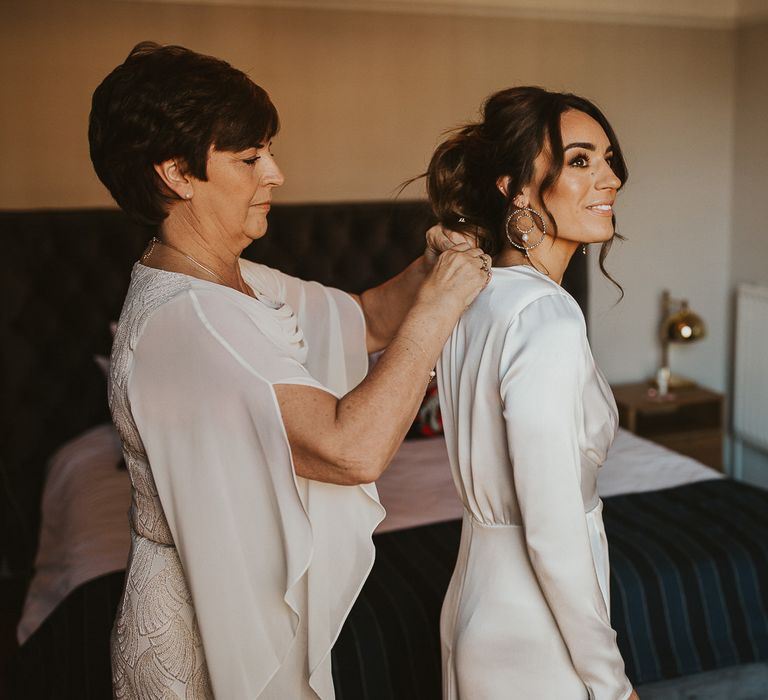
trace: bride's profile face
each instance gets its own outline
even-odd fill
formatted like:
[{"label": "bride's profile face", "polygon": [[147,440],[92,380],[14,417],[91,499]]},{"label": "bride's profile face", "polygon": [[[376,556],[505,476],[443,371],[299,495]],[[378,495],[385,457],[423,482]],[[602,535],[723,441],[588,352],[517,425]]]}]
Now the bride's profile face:
[{"label": "bride's profile face", "polygon": [[[559,238],[580,243],[591,243],[608,241],[614,234],[613,207],[621,181],[614,173],[611,164],[613,153],[611,144],[601,125],[590,116],[580,111],[571,110],[564,113],[561,118],[561,133],[564,152],[563,170],[555,184],[544,196],[544,203],[557,224],[557,234]],[[536,158],[534,180],[540,183],[548,168],[549,154],[545,151]],[[533,207],[538,209],[540,203],[532,200]]]}]

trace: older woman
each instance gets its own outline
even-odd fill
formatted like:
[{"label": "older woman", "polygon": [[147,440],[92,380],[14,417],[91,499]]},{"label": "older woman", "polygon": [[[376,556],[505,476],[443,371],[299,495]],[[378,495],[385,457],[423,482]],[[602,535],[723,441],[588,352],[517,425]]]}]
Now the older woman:
[{"label": "older woman", "polygon": [[494,280],[460,320],[442,352],[438,368],[442,412],[452,471],[465,508],[461,547],[441,615],[445,700],[506,700],[511,697],[562,700],[624,700],[637,697],[628,680],[610,621],[608,552],[596,481],[619,422],[611,390],[592,358],[581,309],[560,284],[569,261],[578,248],[601,243],[600,266],[615,235],[614,201],[628,174],[616,135],[601,110],[584,98],[529,86],[499,91],[487,99],[480,121],[466,125],[439,145],[428,168],[428,189],[435,212],[443,223],[475,233],[494,258]]},{"label": "older woman", "polygon": [[[113,683],[116,697],[198,698],[291,700],[334,697],[329,652],[374,560],[370,533],[384,516],[372,482],[381,474],[408,428],[440,349],[459,316],[489,280],[488,261],[480,250],[462,244],[440,254],[432,249],[390,282],[356,297],[241,260],[238,255],[252,241],[264,235],[273,192],[284,180],[269,147],[279,121],[267,94],[243,74],[222,61],[181,48],[139,44],[94,92],[89,135],[94,169],[122,208],[135,218],[160,229],[135,267],[115,337],[109,401],[134,487],[130,520],[133,541],[124,591],[112,637]],[[367,353],[387,346],[382,358],[367,378]]]}]

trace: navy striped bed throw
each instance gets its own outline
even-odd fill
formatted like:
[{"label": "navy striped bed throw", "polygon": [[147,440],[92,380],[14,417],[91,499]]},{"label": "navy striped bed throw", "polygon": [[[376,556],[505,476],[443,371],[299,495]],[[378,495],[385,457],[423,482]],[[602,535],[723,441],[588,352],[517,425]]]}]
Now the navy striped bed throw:
[{"label": "navy striped bed throw", "polygon": [[[612,620],[631,680],[635,685],[741,663],[768,659],[768,492],[728,480],[714,480],[661,491],[608,498],[604,500],[604,517],[611,555]],[[454,565],[460,533],[459,520],[375,536],[378,558],[332,653],[337,700],[440,700],[441,694],[439,635],[440,606]],[[113,574],[81,586],[63,602],[19,652],[18,698],[106,698],[110,696],[108,638],[117,603],[122,574]]]},{"label": "navy striped bed throw", "polygon": [[660,491],[607,498],[604,502],[604,519],[609,543],[611,567],[612,623],[631,679],[636,685],[741,663],[768,659],[768,491],[729,480],[712,480]]},{"label": "navy striped bed throw", "polygon": [[[637,685],[742,663],[768,659],[768,491],[728,480],[713,480],[659,491],[606,498],[603,511],[611,558],[612,620],[631,681]],[[382,535],[377,538],[377,562],[335,648],[335,677],[339,700],[434,699],[440,698],[439,609],[455,560],[461,524],[457,521]]]}]

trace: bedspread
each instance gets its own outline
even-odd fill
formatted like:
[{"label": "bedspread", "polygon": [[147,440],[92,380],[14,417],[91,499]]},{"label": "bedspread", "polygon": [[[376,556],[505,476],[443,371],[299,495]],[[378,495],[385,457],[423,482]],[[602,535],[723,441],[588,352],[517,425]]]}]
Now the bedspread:
[{"label": "bedspread", "polygon": [[[612,620],[631,680],[637,684],[768,658],[768,492],[730,480],[709,480],[664,490],[604,498],[604,519],[611,552]],[[378,554],[373,568],[333,650],[333,663],[337,700],[440,700],[439,615],[443,597],[455,562],[461,523],[455,520],[373,536]],[[40,698],[51,688],[66,689],[67,697],[102,697],[109,690],[109,663],[106,643],[120,592],[120,574],[114,574],[86,583],[66,599],[22,648],[20,668],[22,687],[40,689]]]},{"label": "bedspread", "polygon": [[[130,502],[130,486],[127,471],[114,469],[121,456],[119,441],[111,424],[105,424],[91,429],[63,446],[51,459],[43,497],[41,536],[35,566],[35,575],[30,586],[18,632],[19,643],[23,643],[60,602],[81,584],[104,574],[124,568],[130,542],[127,513]],[[461,518],[463,509],[451,476],[445,441],[440,437],[404,441],[388,469],[377,483],[380,499],[388,513],[376,532],[382,533]],[[693,460],[620,429],[599,476],[599,491],[602,496],[659,489],[707,479],[716,479],[723,476]]]},{"label": "bedspread", "polygon": [[768,659],[768,491],[730,480],[705,481],[655,492],[618,496],[605,499],[603,515],[609,543],[611,567],[612,622],[632,681],[639,684],[746,662]]}]

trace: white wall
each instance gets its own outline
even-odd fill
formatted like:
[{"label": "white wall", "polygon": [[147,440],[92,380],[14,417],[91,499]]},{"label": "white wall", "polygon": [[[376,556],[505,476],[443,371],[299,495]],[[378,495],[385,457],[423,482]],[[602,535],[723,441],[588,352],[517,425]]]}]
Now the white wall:
[{"label": "white wall", "polygon": [[0,124],[0,148],[4,161],[0,173],[0,208],[77,207],[109,204],[109,199],[91,171],[87,153],[86,126],[90,95],[97,82],[141,39],[180,44],[230,60],[269,90],[279,107],[284,127],[275,147],[288,179],[278,199],[296,201],[389,198],[402,180],[422,171],[441,131],[475,115],[483,96],[515,83],[575,91],[598,101],[614,124],[628,155],[631,179],[618,207],[620,230],[631,239],[612,254],[608,264],[627,290],[625,301],[613,308],[614,289],[593,274],[590,329],[596,354],[611,381],[638,380],[653,373],[658,358],[655,337],[658,295],[664,286],[687,298],[709,324],[709,337],[699,345],[673,350],[673,368],[716,389],[724,388],[731,229],[735,33],[729,29],[673,28],[409,14],[405,15],[86,0],[29,2],[0,5]]},{"label": "white wall", "polygon": [[[768,105],[768,56],[765,49],[768,44],[768,22],[742,28],[738,31],[736,46],[735,113],[733,224],[731,259],[731,293],[735,294],[736,286],[741,283],[768,285],[768,233],[765,226],[768,221]],[[745,480],[768,488],[768,454],[748,446],[743,450],[742,461]]]}]

